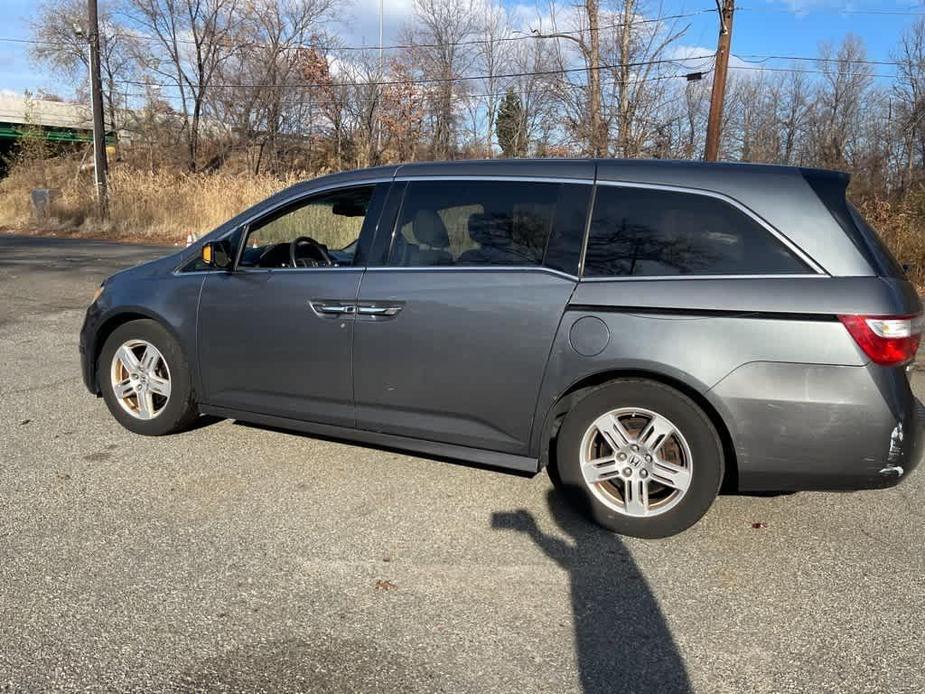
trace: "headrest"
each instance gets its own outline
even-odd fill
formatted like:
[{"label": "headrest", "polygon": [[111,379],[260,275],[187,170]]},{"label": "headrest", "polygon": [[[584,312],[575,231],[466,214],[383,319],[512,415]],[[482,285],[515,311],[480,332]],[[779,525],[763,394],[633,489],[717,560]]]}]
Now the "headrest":
[{"label": "headrest", "polygon": [[488,213],[472,213],[468,221],[468,231],[470,238],[481,246],[500,247],[509,246],[512,242],[513,221],[508,215]]},{"label": "headrest", "polygon": [[413,234],[418,243],[438,249],[444,249],[449,247],[449,239],[447,229],[439,215],[434,210],[422,209],[416,212],[413,219]]}]

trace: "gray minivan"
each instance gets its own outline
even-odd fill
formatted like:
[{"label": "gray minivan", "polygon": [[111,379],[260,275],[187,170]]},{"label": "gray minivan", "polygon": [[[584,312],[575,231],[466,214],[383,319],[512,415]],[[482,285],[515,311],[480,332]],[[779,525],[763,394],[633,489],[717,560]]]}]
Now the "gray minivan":
[{"label": "gray minivan", "polygon": [[624,534],[659,538],[688,528],[706,512],[720,489],[771,491],[872,488],[893,485],[908,475],[921,458],[919,408],[906,377],[920,338],[921,305],[915,290],[873,231],[845,199],[848,175],[828,171],[755,165],[609,160],[510,160],[411,164],[340,173],[293,186],[250,208],[180,253],[115,274],[104,282],[88,310],[80,339],[84,381],[124,427],[144,435],[176,432],[207,414],[532,473],[543,469],[601,525]]}]

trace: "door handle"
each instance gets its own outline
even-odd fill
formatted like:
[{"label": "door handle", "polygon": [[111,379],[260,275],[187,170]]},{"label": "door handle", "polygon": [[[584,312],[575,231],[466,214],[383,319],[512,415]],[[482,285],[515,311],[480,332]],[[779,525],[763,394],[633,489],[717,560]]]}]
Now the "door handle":
[{"label": "door handle", "polygon": [[349,314],[354,312],[354,307],[349,305],[343,306],[322,305],[317,308],[321,313],[328,314]]},{"label": "door handle", "polygon": [[353,315],[356,311],[356,305],[351,302],[332,300],[309,300],[309,304],[314,313],[320,317],[332,318],[347,315]]},{"label": "door handle", "polygon": [[397,305],[385,306],[359,305],[356,310],[359,315],[378,316],[395,316],[401,311],[402,307]]}]

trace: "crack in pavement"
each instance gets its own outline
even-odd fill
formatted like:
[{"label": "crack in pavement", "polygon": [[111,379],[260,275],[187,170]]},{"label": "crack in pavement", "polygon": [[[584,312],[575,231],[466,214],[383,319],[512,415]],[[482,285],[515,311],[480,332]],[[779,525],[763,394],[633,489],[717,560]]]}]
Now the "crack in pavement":
[{"label": "crack in pavement", "polygon": [[74,381],[80,380],[81,376],[70,376],[50,382],[51,383],[40,384],[19,389],[7,390],[0,390],[0,396],[7,395],[12,395],[37,391],[50,388]]}]

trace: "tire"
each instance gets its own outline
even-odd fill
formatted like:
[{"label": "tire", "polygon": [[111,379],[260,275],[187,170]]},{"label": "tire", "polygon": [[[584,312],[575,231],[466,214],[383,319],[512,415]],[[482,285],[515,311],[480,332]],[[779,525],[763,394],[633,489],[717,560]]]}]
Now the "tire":
[{"label": "tire", "polygon": [[[689,397],[661,383],[640,379],[620,379],[591,391],[568,412],[557,437],[555,465],[548,469],[552,482],[598,524],[620,534],[644,538],[661,538],[676,534],[692,526],[705,514],[718,494],[724,471],[723,446],[715,427],[707,415]],[[621,426],[613,426],[614,416]]]},{"label": "tire", "polygon": [[[198,409],[194,397],[188,363],[178,343],[163,326],[151,319],[130,321],[115,329],[105,341],[98,358],[96,368],[98,386],[112,416],[124,427],[134,433],[150,436],[157,436],[180,432],[192,425],[198,417]],[[114,379],[118,379],[123,386],[122,395],[128,387],[140,388],[144,395],[150,394],[150,400],[131,391],[126,398],[117,395]],[[136,360],[134,369],[126,366],[127,356],[121,356],[115,361],[117,351],[124,346],[129,348]],[[142,363],[142,357],[151,355],[151,369]],[[147,350],[153,345],[154,351]]]}]

